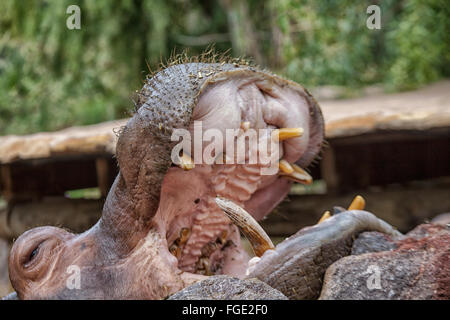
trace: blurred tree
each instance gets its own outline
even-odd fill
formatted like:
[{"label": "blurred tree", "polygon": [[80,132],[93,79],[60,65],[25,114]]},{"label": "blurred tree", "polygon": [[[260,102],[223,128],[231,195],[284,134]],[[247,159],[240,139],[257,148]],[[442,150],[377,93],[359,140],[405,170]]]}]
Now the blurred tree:
[{"label": "blurred tree", "polygon": [[[0,2],[0,97],[0,133],[23,133],[57,129],[76,124],[89,124],[128,116],[132,104],[130,99],[134,90],[139,89],[147,71],[147,63],[154,68],[178,45],[177,36],[202,34],[206,32],[227,33],[225,18],[216,18],[218,6],[204,8],[199,1],[130,0],[120,1],[58,0],[40,1],[26,0],[22,1],[4,0]],[[75,2],[81,9],[81,30],[69,30],[66,26],[66,8]],[[204,43],[192,49],[193,54],[200,53],[209,43]],[[179,51],[186,46],[181,45]]]},{"label": "blurred tree", "polygon": [[385,66],[387,70],[385,81],[391,90],[410,89],[436,80],[444,76],[450,76],[450,6],[448,2],[439,0],[412,0],[403,2],[403,9],[393,23],[393,27],[388,31],[386,44],[389,60]]},{"label": "blurred tree", "polygon": [[238,56],[242,56],[247,55],[252,57],[257,64],[263,64],[263,57],[259,42],[259,37],[254,28],[253,21],[250,16],[249,11],[249,4],[247,1],[235,0],[221,0],[221,4],[225,9],[227,13],[229,29],[230,29],[233,49],[233,53]]}]

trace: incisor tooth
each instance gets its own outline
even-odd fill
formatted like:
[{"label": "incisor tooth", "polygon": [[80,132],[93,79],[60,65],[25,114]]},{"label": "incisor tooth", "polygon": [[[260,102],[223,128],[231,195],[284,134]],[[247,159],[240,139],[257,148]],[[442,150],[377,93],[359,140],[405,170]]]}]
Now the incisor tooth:
[{"label": "incisor tooth", "polygon": [[218,205],[230,219],[233,223],[239,227],[242,233],[246,236],[249,241],[256,256],[261,257],[266,250],[275,248],[271,240],[262,228],[251,215],[238,205],[227,199],[219,197],[216,197],[215,201]]},{"label": "incisor tooth", "polygon": [[301,174],[306,176],[307,177],[311,178],[309,174],[302,168],[299,166],[295,164],[292,164],[293,167],[295,171]]},{"label": "incisor tooth", "polygon": [[292,168],[293,168],[293,172],[289,173],[283,173],[285,172],[280,173],[280,175],[296,182],[298,182],[302,184],[311,184],[313,180],[311,176],[303,169],[297,165],[295,164],[291,164]]},{"label": "incisor tooth", "polygon": [[242,130],[247,131],[250,127],[250,122],[248,121],[244,121],[246,122],[241,122],[241,129],[244,129]]},{"label": "incisor tooth", "polygon": [[309,173],[297,165],[296,164],[292,164],[293,167],[295,172],[297,173],[297,177],[298,177],[304,182],[302,183],[308,184],[312,183],[313,180]]},{"label": "incisor tooth", "polygon": [[364,210],[365,206],[365,201],[363,197],[359,195],[357,195],[353,200],[352,202],[348,208],[348,210]]},{"label": "incisor tooth", "polygon": [[210,268],[210,262],[208,258],[204,257],[202,258],[200,258],[199,261],[200,266],[198,267],[202,270],[204,270],[206,276],[207,275],[212,275]]},{"label": "incisor tooth", "polygon": [[331,215],[330,211],[326,211],[322,216],[318,222],[316,223],[319,224],[323,222],[329,218],[331,217]]},{"label": "incisor tooth", "polygon": [[294,172],[294,170],[292,166],[285,160],[283,159],[279,161],[279,168],[283,173],[290,174],[293,172]]},{"label": "incisor tooth", "polygon": [[218,247],[218,246],[215,242],[211,241],[210,241],[203,246],[201,250],[202,256],[209,257]]},{"label": "incisor tooth", "polygon": [[180,158],[180,165],[179,165],[182,169],[187,171],[192,169],[196,167],[195,166],[194,162],[190,156],[186,154],[183,153],[182,157],[181,155]]},{"label": "incisor tooth", "polygon": [[272,138],[276,141],[282,141],[291,138],[300,137],[304,134],[304,129],[302,128],[282,128],[280,129],[275,129],[272,133]]},{"label": "incisor tooth", "polygon": [[220,244],[221,245],[225,244],[226,240],[228,234],[226,230],[225,230],[221,232],[220,236],[216,238],[216,243]]}]

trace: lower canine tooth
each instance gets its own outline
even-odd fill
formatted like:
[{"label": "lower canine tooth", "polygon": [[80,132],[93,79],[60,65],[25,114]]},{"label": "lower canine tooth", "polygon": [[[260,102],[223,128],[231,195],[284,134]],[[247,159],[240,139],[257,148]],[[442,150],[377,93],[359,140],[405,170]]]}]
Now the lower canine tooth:
[{"label": "lower canine tooth", "polygon": [[277,129],[272,132],[272,138],[276,141],[282,141],[288,139],[302,136],[304,132],[304,128],[280,128],[282,129]]},{"label": "lower canine tooth", "polygon": [[233,223],[239,227],[242,233],[246,236],[249,241],[256,256],[261,257],[267,249],[275,249],[271,240],[262,228],[251,215],[242,208],[231,201],[227,199],[223,198],[216,197],[215,201],[218,205],[230,219]]}]

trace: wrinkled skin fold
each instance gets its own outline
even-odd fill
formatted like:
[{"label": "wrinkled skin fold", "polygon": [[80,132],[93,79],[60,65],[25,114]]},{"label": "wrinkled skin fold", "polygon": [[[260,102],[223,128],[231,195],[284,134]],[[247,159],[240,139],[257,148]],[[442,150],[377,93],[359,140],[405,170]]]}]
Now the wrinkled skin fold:
[{"label": "wrinkled skin fold", "polygon": [[[212,274],[225,274],[244,278],[249,258],[241,246],[239,231],[223,213],[213,200],[218,196],[226,197],[245,209],[257,220],[262,219],[285,197],[290,187],[290,178],[297,175],[312,162],[322,148],[324,125],[320,108],[306,90],[298,84],[245,64],[221,62],[217,63],[189,63],[173,65],[148,78],[139,95],[136,112],[122,130],[117,144],[116,153],[120,171],[106,199],[101,219],[90,229],[81,234],[74,234],[62,229],[53,227],[40,227],[27,231],[16,240],[11,250],[9,261],[10,279],[19,299],[163,299],[187,286]],[[283,174],[260,175],[261,164],[197,164],[188,171],[172,164],[171,152],[177,142],[170,139],[175,129],[186,129],[194,135],[194,121],[201,121],[204,129],[215,129],[221,132],[231,128],[242,134],[242,128],[266,129],[301,128],[303,134],[281,141],[280,159],[286,162]],[[297,242],[295,236],[273,251],[288,261],[303,244]],[[253,273],[271,284],[270,269],[264,267],[271,257],[265,254]],[[327,239],[349,233],[340,227],[333,232],[319,228],[319,234]],[[312,261],[311,269],[318,265],[321,271],[324,266]],[[287,173],[296,164],[300,165],[298,170]],[[372,226],[369,218],[366,222],[368,230]],[[269,139],[271,136],[261,136],[257,139]],[[335,228],[334,224],[326,222],[329,228]],[[294,272],[288,268],[288,275]]]}]

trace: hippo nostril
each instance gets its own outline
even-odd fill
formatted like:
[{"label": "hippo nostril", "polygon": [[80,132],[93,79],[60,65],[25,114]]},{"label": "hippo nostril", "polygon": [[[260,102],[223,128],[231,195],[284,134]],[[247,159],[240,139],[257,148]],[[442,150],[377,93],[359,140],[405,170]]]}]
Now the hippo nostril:
[{"label": "hippo nostril", "polygon": [[34,249],[31,253],[29,257],[29,261],[30,261],[37,255],[39,248],[40,247],[38,247]]},{"label": "hippo nostril", "polygon": [[11,249],[10,258],[10,276],[16,277],[18,279],[26,279],[29,281],[35,281],[41,278],[48,270],[49,264],[62,248],[62,243],[71,236],[67,231],[52,227],[39,227],[26,232],[18,238]]},{"label": "hippo nostril", "polygon": [[44,241],[42,241],[36,246],[30,248],[23,256],[22,264],[25,268],[29,267],[39,254],[40,252],[41,247]]}]

